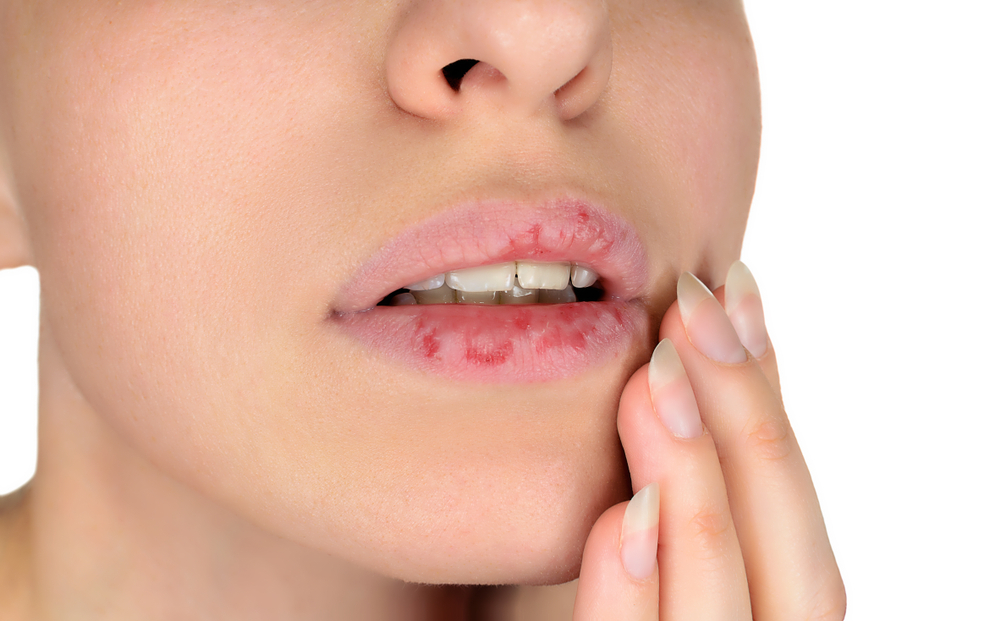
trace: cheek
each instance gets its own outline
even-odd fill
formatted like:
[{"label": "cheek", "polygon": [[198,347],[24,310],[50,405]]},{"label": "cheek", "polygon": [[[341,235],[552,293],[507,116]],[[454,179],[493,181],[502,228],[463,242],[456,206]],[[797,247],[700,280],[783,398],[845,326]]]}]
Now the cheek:
[{"label": "cheek", "polygon": [[619,28],[623,52],[618,57],[611,106],[628,106],[627,126],[620,129],[638,148],[622,153],[634,155],[628,166],[643,175],[666,201],[650,207],[649,212],[659,217],[650,223],[653,230],[665,231],[668,237],[660,243],[675,257],[684,257],[683,269],[724,270],[738,257],[756,179],[761,132],[759,83],[754,51],[743,13],[736,2],[701,3],[680,2],[650,6],[648,28],[630,23]]},{"label": "cheek", "polygon": [[[279,42],[295,39],[280,24],[251,12],[234,21],[205,9],[190,12],[198,22],[188,29],[176,27],[185,13],[162,14],[167,3],[99,16],[78,7],[64,10],[38,2],[37,36],[43,37],[21,61],[20,71],[47,78],[27,81],[10,110],[19,133],[13,138],[20,198],[26,205],[41,282],[45,321],[78,388],[97,412],[161,468],[222,498],[242,498],[249,512],[260,511],[259,490],[281,490],[303,454],[315,456],[327,487],[350,474],[352,453],[338,462],[337,437],[311,435],[335,403],[352,402],[349,387],[358,374],[348,360],[323,359],[331,366],[318,369],[308,332],[325,317],[326,283],[309,277],[308,258],[317,256],[323,225],[307,213],[309,185],[296,182],[300,161],[276,165],[292,145],[309,153],[311,118],[296,118],[297,109],[317,110],[300,84],[315,84],[300,63],[311,54],[283,49]],[[327,93],[335,110],[354,108],[336,93]],[[302,386],[311,386],[315,400],[301,399]],[[327,124],[350,126],[343,118],[327,118]],[[349,54],[338,62],[364,66]],[[340,67],[315,63],[335,73]]]},{"label": "cheek", "polygon": [[[24,128],[16,143],[21,195],[29,210],[48,313],[58,314],[57,325],[78,326],[59,336],[64,346],[80,351],[104,351],[105,363],[140,392],[156,390],[173,395],[182,387],[150,383],[153,376],[184,384],[184,391],[210,403],[214,384],[206,378],[229,375],[237,366],[253,373],[253,356],[249,360],[238,352],[255,351],[262,357],[279,355],[289,323],[279,318],[292,312],[315,312],[297,305],[307,285],[293,277],[310,254],[315,255],[322,225],[297,206],[308,203],[308,184],[298,182],[295,171],[301,162],[275,164],[292,147],[309,152],[310,137],[304,128],[315,122],[297,117],[298,110],[318,110],[307,101],[311,84],[322,78],[304,70],[304,60],[314,56],[300,49],[294,52],[281,45],[300,24],[278,22],[265,11],[246,11],[235,18],[216,14],[210,5],[187,11],[166,4],[119,10],[109,5],[105,14],[38,3],[37,27],[60,45],[35,46],[39,50],[24,70],[47,76],[47,82],[35,81],[15,104],[17,127]],[[349,93],[324,93],[332,99],[329,109],[350,110]],[[349,53],[338,61],[349,65],[364,65]],[[329,124],[350,125],[334,115]],[[335,47],[323,51],[336,59]],[[343,40],[334,33],[324,39]]]}]

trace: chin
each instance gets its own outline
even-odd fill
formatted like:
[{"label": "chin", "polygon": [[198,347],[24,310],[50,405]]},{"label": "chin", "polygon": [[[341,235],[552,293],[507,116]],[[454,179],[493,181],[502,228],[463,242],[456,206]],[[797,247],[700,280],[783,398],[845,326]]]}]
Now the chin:
[{"label": "chin", "polygon": [[382,550],[386,554],[383,569],[406,581],[441,584],[518,584],[539,585],[560,584],[578,577],[584,546],[592,526],[607,508],[629,497],[631,489],[615,426],[588,427],[586,437],[566,435],[560,441],[512,438],[510,451],[504,450],[505,442],[498,435],[492,435],[493,452],[480,445],[471,453],[458,452],[454,461],[437,468],[430,464],[420,477],[409,480],[410,490],[394,506],[399,510],[397,527],[391,530],[403,537],[384,536],[394,544]]},{"label": "chin", "polygon": [[[547,585],[564,583],[578,577],[584,546],[592,526],[606,509],[630,496],[631,488],[616,426],[617,399],[609,398],[591,416],[575,402],[563,411],[525,412],[525,420],[480,421],[464,428],[453,420],[452,435],[414,433],[414,441],[408,448],[393,441],[394,453],[379,452],[378,459],[348,478],[334,477],[300,490],[298,505],[267,517],[269,530],[390,578],[427,584],[498,585],[504,584]],[[485,411],[473,412],[469,419],[490,419]]]},{"label": "chin", "polygon": [[450,497],[440,505],[433,501],[443,499],[439,489],[421,498],[422,510],[415,513],[413,503],[408,504],[409,518],[401,522],[395,532],[381,537],[383,561],[375,568],[381,573],[410,582],[434,584],[497,585],[505,584],[552,585],[567,582],[578,577],[584,546],[592,526],[607,508],[628,498],[630,490],[623,463],[619,460],[617,465],[605,464],[599,475],[593,465],[560,475],[551,469],[546,484],[521,481],[519,474],[505,482],[487,477],[465,489],[460,497]]}]

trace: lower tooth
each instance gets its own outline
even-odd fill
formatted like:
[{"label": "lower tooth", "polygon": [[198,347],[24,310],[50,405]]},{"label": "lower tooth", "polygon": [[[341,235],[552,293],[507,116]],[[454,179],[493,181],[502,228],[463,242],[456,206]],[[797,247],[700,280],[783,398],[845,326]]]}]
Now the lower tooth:
[{"label": "lower tooth", "polygon": [[514,283],[511,290],[474,292],[455,290],[446,285],[434,289],[405,291],[394,296],[389,301],[389,305],[395,306],[419,304],[423,305],[438,304],[508,304],[520,305],[527,304],[559,304],[572,303],[578,301],[572,285],[560,290],[536,289],[524,289]]},{"label": "lower tooth", "polygon": [[456,302],[455,291],[447,286],[443,286],[436,289],[421,291],[411,291],[411,293],[418,303],[423,304],[447,304]]},{"label": "lower tooth", "polygon": [[410,293],[403,293],[395,295],[390,301],[389,304],[391,306],[410,305],[414,305],[418,303],[418,302],[414,295]]},{"label": "lower tooth", "polygon": [[540,290],[539,295],[539,303],[546,304],[560,304],[576,302],[576,297],[572,287],[566,287],[565,289],[559,290]]},{"label": "lower tooth", "polygon": [[456,301],[461,304],[500,304],[500,292],[496,291],[475,292],[455,291]]},{"label": "lower tooth", "polygon": [[512,290],[501,293],[501,303],[509,305],[512,304],[530,304],[537,303],[539,299],[539,290],[527,290],[515,285]]}]

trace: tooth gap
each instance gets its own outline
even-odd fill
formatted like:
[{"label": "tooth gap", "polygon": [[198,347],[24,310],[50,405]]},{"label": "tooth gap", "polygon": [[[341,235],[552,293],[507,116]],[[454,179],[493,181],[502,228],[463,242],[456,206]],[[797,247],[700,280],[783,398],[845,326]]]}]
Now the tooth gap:
[{"label": "tooth gap", "polygon": [[604,291],[601,285],[600,281],[595,283],[595,284],[585,288],[573,288],[578,302],[594,302],[601,301],[604,297]]},{"label": "tooth gap", "polygon": [[391,306],[390,302],[396,295],[409,292],[410,289],[402,288],[394,291],[389,294],[380,301],[376,306]]}]

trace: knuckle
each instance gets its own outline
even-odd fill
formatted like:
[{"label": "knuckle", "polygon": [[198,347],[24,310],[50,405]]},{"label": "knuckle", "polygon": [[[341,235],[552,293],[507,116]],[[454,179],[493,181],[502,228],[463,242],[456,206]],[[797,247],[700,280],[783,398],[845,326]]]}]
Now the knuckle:
[{"label": "knuckle", "polygon": [[794,452],[795,440],[789,423],[785,417],[778,418],[768,417],[761,420],[753,421],[748,425],[745,435],[747,445],[753,455],[762,461],[781,461],[789,457]]},{"label": "knuckle", "polygon": [[727,554],[728,540],[733,527],[733,523],[728,507],[712,503],[708,503],[698,510],[691,518],[689,524],[691,535],[698,551],[703,559],[714,559],[723,557]]}]

